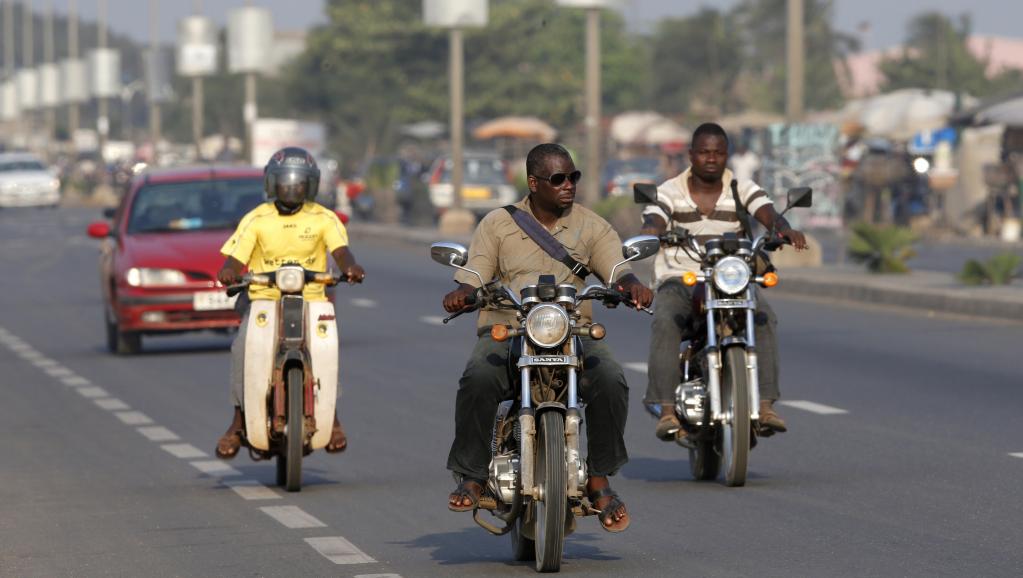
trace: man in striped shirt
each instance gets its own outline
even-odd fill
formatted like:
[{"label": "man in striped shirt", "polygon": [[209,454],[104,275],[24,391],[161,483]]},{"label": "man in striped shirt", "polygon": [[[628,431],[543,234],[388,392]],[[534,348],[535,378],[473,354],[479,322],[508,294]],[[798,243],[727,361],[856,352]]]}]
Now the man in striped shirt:
[{"label": "man in striped shirt", "polygon": [[[646,206],[642,233],[656,235],[681,227],[697,238],[701,245],[708,239],[729,232],[740,233],[742,227],[730,187],[733,175],[726,167],[728,160],[728,137],[718,124],[704,123],[694,131],[689,151],[690,169],[658,186],[659,203]],[[671,441],[686,435],[674,410],[674,392],[681,379],[678,352],[691,316],[693,288],[683,285],[680,277],[687,271],[699,272],[699,262],[690,258],[682,248],[670,247],[662,250],[656,257],[654,270],[657,289],[649,361],[649,381],[644,403],[660,405],[661,411],[655,434],[662,440]],[[786,424],[773,409],[773,403],[779,397],[776,338],[776,317],[762,295],[758,294],[758,321],[754,330],[759,355],[760,417],[761,434],[787,431]],[[752,180],[737,182],[739,200],[750,214],[768,229],[773,229],[792,243],[798,251],[807,248],[803,233],[791,228],[785,219],[775,211],[771,198]]]}]

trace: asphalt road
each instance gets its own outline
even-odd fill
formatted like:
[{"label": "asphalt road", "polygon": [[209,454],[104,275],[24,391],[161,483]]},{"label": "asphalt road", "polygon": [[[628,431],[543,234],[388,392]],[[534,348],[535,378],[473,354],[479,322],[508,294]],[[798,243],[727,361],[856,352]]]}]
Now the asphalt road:
[{"label": "asphalt road", "polygon": [[[452,433],[455,385],[475,336],[470,318],[440,327],[440,297],[452,287],[450,271],[429,261],[425,246],[355,242],[353,249],[370,275],[364,287],[340,287],[342,413],[351,448],[339,457],[318,452],[306,459],[303,492],[291,495],[273,488],[274,465],[241,457],[224,465],[212,457],[213,446],[230,416],[227,387],[229,337],[207,334],[145,340],[143,355],[116,358],[105,351],[97,270],[97,244],[83,233],[95,210],[61,209],[0,211],[0,576],[527,576],[533,567],[511,561],[509,539],[489,536],[466,515],[447,512],[445,499],[453,484],[444,464]],[[628,505],[634,522],[625,534],[602,532],[595,518],[587,518],[567,541],[562,574],[580,576],[1018,576],[1023,574],[1023,432],[1019,326],[779,298],[772,301],[781,319],[782,389],[790,432],[764,441],[754,452],[746,488],[692,482],[682,449],[653,438],[653,420],[641,409],[649,318],[632,311],[597,312],[632,385],[628,445],[632,460],[612,482]]]}]

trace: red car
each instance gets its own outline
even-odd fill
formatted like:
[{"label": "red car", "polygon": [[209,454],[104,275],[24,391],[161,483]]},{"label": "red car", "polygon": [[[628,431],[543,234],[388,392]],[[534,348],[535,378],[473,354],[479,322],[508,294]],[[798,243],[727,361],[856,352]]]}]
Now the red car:
[{"label": "red car", "polygon": [[151,170],[137,176],[117,208],[108,210],[113,222],[95,222],[88,227],[88,235],[103,240],[100,259],[101,284],[104,297],[107,345],[111,352],[131,355],[141,350],[142,336],[201,330],[233,330],[240,321],[216,276],[224,260],[219,250],[245,214],[265,200],[262,169],[236,166],[207,166]]}]

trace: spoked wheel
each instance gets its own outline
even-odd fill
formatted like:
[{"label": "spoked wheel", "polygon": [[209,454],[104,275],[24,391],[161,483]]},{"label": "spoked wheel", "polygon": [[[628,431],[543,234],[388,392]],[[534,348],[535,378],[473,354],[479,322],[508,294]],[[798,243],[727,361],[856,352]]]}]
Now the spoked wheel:
[{"label": "spoked wheel", "polygon": [[304,422],[303,399],[303,373],[301,368],[294,367],[288,370],[286,381],[287,391],[287,421],[284,453],[277,457],[277,482],[289,492],[296,492],[301,490],[301,469],[304,440],[303,426]]},{"label": "spoked wheel", "polygon": [[[510,532],[512,544],[513,559],[517,561],[531,561],[536,559],[536,548],[534,540],[527,537],[523,534],[526,514],[520,514]],[[535,520],[535,515],[528,516],[530,520]],[[527,508],[533,508],[532,504],[527,506]]]},{"label": "spoked wheel", "polygon": [[722,453],[725,485],[732,487],[743,486],[746,480],[748,459],[750,450],[750,423],[749,388],[746,365],[747,355],[742,347],[731,347],[725,350],[721,380],[721,402],[725,412],[729,415],[729,422],[722,424]]},{"label": "spoked wheel", "polygon": [[565,534],[565,525],[567,510],[567,492],[564,419],[560,413],[549,411],[542,414],[537,433],[537,448],[535,478],[541,487],[541,499],[535,501],[535,542],[536,570],[542,572],[555,572],[560,570]]}]

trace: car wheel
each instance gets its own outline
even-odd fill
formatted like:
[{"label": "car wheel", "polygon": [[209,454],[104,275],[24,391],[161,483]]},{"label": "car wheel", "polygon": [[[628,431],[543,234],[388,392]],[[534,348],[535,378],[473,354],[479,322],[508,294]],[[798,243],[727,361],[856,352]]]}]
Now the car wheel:
[{"label": "car wheel", "polygon": [[131,355],[139,353],[141,349],[141,334],[136,332],[121,332],[118,325],[115,321],[106,320],[106,327],[107,347],[110,352],[122,355]]}]

